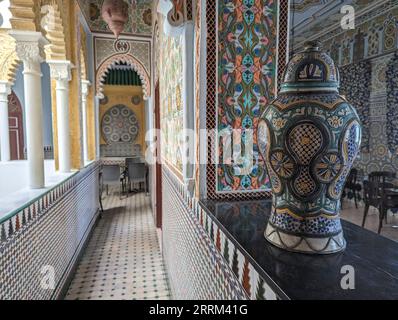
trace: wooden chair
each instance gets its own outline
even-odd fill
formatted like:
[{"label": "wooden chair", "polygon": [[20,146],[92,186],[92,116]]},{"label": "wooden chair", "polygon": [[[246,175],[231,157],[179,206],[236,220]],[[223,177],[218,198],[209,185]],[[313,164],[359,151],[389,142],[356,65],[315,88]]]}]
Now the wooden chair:
[{"label": "wooden chair", "polygon": [[[383,225],[383,221],[387,219],[387,213],[389,209],[398,208],[398,193],[392,193],[391,190],[394,189],[394,184],[387,182],[381,182],[376,180],[378,179],[373,179],[373,181],[364,181],[364,195],[365,207],[363,220],[362,227],[364,227],[366,223],[366,219],[368,214],[369,208],[372,206],[378,209],[379,213],[379,223],[378,232],[380,235]],[[384,176],[377,175],[377,178]]]},{"label": "wooden chair", "polygon": [[387,224],[387,216],[388,210],[397,208],[398,206],[398,192],[396,191],[396,187],[394,184],[387,182],[383,183],[382,182],[381,196],[380,211],[379,224],[378,233],[380,234],[381,230],[383,226],[383,221],[384,219]]},{"label": "wooden chair", "polygon": [[380,187],[379,182],[375,181],[364,181],[364,198],[365,206],[362,227],[365,227],[367,217],[369,209],[371,206],[377,208],[379,211],[380,207],[381,197],[380,191]]},{"label": "wooden chair", "polygon": [[358,201],[360,197],[360,193],[362,189],[362,188],[361,184],[357,182],[358,178],[358,170],[354,167],[350,172],[350,173],[344,186],[343,192],[341,201],[345,197],[349,198],[348,197],[348,193],[350,192],[352,193],[354,198],[355,206],[358,210]]},{"label": "wooden chair", "polygon": [[380,171],[376,171],[369,174],[369,181],[381,182],[382,183],[390,182],[397,177],[395,172]]}]

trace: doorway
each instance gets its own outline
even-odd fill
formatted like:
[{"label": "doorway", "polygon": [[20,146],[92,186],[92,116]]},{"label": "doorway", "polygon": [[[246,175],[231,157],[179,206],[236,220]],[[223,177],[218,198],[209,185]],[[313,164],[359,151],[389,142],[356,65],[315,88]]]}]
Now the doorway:
[{"label": "doorway", "polygon": [[23,114],[22,106],[19,100],[14,91],[12,91],[8,98],[9,125],[10,145],[10,152],[11,160],[24,160],[24,149],[25,145],[24,140]]}]

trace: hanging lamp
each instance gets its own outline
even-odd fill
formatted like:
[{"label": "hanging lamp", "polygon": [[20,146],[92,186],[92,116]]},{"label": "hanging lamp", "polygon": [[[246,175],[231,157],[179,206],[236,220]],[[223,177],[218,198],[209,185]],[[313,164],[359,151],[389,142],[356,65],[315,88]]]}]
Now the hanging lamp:
[{"label": "hanging lamp", "polygon": [[123,0],[105,0],[102,6],[102,16],[103,20],[107,23],[109,28],[114,34],[118,38],[121,33],[124,29],[125,25],[128,21],[128,4]]}]

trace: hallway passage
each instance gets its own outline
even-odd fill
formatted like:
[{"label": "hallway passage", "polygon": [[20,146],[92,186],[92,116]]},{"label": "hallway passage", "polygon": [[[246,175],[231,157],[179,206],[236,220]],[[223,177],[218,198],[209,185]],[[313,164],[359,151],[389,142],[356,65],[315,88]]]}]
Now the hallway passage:
[{"label": "hallway passage", "polygon": [[112,189],[109,196],[104,199],[104,211],[103,216],[96,227],[80,262],[66,297],[67,300],[133,300],[152,299],[167,300],[171,298],[163,260],[158,242],[156,229],[154,225],[150,204],[150,198],[143,193],[129,195],[120,200],[118,189]]}]

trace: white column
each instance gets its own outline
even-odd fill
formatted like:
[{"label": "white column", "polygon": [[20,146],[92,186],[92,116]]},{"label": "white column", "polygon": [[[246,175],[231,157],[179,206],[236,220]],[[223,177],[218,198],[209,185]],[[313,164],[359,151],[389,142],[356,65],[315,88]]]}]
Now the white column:
[{"label": "white column", "polygon": [[0,151],[1,161],[4,162],[10,161],[11,157],[10,156],[10,147],[9,126],[8,103],[8,95],[11,93],[10,84],[7,82],[0,81],[0,147],[1,147]]},{"label": "white column", "polygon": [[92,84],[88,81],[83,79],[82,84],[82,113],[83,133],[83,148],[84,160],[86,163],[89,159],[88,142],[88,131],[87,104],[87,98],[89,91],[89,86]]},{"label": "white column", "polygon": [[40,32],[24,31],[19,31],[13,30],[8,33],[16,39],[16,49],[18,57],[23,61],[24,71],[23,70],[24,80],[25,112],[26,116],[27,152],[28,161],[29,185],[30,189],[37,189],[44,188],[45,184],[44,171],[44,155],[43,132],[43,114],[42,91],[41,80],[42,74],[40,65],[43,60],[44,54],[44,46],[49,42],[44,38]]},{"label": "white column", "polygon": [[56,99],[57,121],[58,145],[59,171],[63,173],[67,173],[71,171],[71,155],[70,136],[69,113],[69,82],[71,79],[71,63],[68,61],[48,61],[50,67],[52,79],[56,80]]}]

